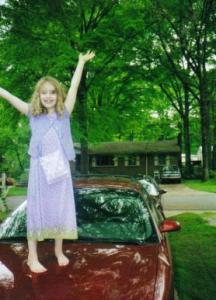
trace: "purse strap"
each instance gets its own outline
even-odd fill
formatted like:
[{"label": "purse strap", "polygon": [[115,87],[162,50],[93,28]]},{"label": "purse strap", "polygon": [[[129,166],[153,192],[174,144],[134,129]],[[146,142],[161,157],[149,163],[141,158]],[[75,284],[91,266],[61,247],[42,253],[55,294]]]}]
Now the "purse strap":
[{"label": "purse strap", "polygon": [[[57,120],[57,116],[55,119],[48,119],[48,116],[46,116],[48,120],[50,123],[45,134],[42,136],[45,136],[50,129],[52,126],[53,128],[53,126]],[[42,150],[40,146],[39,153],[40,158],[42,155]],[[57,135],[58,135],[58,134],[56,131]],[[56,132],[55,128],[54,129]]]}]

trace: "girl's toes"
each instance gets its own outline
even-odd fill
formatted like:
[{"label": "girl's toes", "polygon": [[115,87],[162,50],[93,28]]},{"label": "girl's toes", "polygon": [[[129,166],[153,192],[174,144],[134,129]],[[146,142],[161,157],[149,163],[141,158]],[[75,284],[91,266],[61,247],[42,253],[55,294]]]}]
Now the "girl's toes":
[{"label": "girl's toes", "polygon": [[62,254],[57,257],[57,258],[59,266],[65,266],[69,264],[69,259],[63,254]]},{"label": "girl's toes", "polygon": [[43,273],[47,271],[47,270],[41,263],[37,261],[32,261],[34,262],[27,262],[27,264],[29,267],[31,271],[31,272],[36,273]]}]

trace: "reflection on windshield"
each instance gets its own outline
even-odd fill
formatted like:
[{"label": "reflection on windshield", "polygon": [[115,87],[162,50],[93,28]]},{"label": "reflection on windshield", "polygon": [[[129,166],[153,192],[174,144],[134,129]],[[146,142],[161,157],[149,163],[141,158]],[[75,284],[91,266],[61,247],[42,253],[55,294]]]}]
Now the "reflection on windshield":
[{"label": "reflection on windshield", "polygon": [[75,191],[76,204],[78,215],[79,236],[85,238],[89,237],[89,238],[93,237],[99,239],[110,239],[116,241],[130,241],[143,242],[152,235],[152,228],[148,212],[140,195],[136,192],[128,190],[116,189],[97,189],[87,188]]},{"label": "reflection on windshield", "polygon": [[5,238],[22,237],[26,237],[26,201],[24,201],[5,221],[1,224],[0,231],[0,238]]},{"label": "reflection on windshield", "polygon": [[[80,189],[75,189],[75,198],[76,202],[77,218],[79,239],[99,240],[142,243],[150,239],[154,234],[148,211],[145,205],[144,201],[138,193],[130,190],[98,188],[84,188]],[[0,239],[20,237],[26,237],[26,201],[0,226]]]}]

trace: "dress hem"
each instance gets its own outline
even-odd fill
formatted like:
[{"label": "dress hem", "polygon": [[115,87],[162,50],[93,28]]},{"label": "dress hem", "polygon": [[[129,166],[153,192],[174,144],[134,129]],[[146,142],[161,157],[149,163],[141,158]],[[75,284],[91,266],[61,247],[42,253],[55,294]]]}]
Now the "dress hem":
[{"label": "dress hem", "polygon": [[27,232],[27,239],[29,240],[33,240],[42,241],[45,239],[71,239],[73,240],[78,239],[78,235],[77,230],[63,231],[65,230],[59,231],[54,229],[51,229],[47,230],[43,230],[39,232],[37,231],[31,231]]}]

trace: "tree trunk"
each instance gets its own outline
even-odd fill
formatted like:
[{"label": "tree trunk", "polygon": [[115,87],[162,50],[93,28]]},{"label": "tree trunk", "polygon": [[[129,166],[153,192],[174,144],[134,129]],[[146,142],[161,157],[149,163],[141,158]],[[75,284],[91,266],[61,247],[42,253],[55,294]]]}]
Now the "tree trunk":
[{"label": "tree trunk", "polygon": [[[179,131],[177,139],[178,140],[178,144],[180,148],[180,158],[181,158],[182,152],[182,130],[183,132],[182,126],[182,122],[178,122],[178,127]],[[183,159],[179,159],[179,166],[182,171],[182,160]]]},{"label": "tree trunk", "polygon": [[191,158],[191,146],[190,137],[189,120],[189,116],[184,115],[183,120],[184,133],[185,155],[185,169],[186,175],[190,175],[192,173]]},{"label": "tree trunk", "polygon": [[209,107],[207,99],[207,95],[205,91],[205,84],[203,81],[200,85],[200,107],[201,125],[202,145],[202,150],[203,170],[203,178],[202,176],[203,181],[207,181],[209,178]]},{"label": "tree trunk", "polygon": [[189,109],[190,105],[189,100],[189,92],[187,87],[185,85],[184,87],[184,97],[185,111],[183,117],[184,138],[185,146],[185,167],[186,175],[190,175],[192,173],[191,158],[191,146],[190,137],[189,118]]},{"label": "tree trunk", "polygon": [[215,170],[216,170],[216,126],[214,126],[213,133],[214,138],[213,142],[212,157],[212,169]]},{"label": "tree trunk", "polygon": [[16,156],[21,170],[23,172],[24,171],[24,167],[20,158],[20,155],[18,149],[17,151],[17,147],[15,147]]},{"label": "tree trunk", "polygon": [[84,70],[79,92],[79,102],[78,117],[81,130],[82,136],[80,140],[81,149],[80,168],[81,175],[82,174],[88,174],[89,170],[88,148],[88,133],[87,116],[87,112],[86,93],[86,71]]},{"label": "tree trunk", "polygon": [[212,114],[211,122],[212,128],[212,147],[213,145],[212,154],[212,169],[215,170],[216,170],[216,111],[215,109],[216,101],[213,97],[212,102],[211,108]]}]

